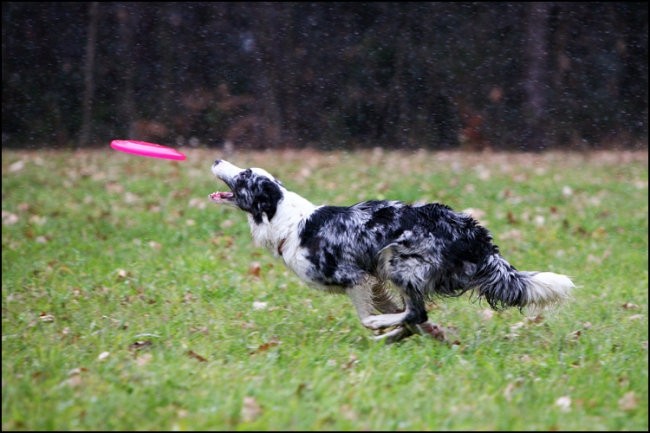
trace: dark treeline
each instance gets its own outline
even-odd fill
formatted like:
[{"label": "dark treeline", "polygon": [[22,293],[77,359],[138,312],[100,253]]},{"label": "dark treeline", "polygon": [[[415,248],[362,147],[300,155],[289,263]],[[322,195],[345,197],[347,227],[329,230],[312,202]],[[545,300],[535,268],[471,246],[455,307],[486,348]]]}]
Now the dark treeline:
[{"label": "dark treeline", "polygon": [[646,3],[529,3],[383,3],[229,3],[148,3],[126,2],[37,3],[4,2],[2,8],[2,146],[81,146],[104,145],[113,138],[136,138],[171,145],[231,145],[237,148],[390,146],[396,148],[483,148],[536,150],[561,147],[648,146],[648,8]]}]

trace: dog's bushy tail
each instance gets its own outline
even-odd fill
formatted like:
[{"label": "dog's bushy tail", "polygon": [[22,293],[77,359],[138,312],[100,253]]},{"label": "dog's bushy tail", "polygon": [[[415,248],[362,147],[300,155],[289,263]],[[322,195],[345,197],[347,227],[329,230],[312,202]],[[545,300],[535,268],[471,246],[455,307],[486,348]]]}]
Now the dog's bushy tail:
[{"label": "dog's bushy tail", "polygon": [[521,310],[526,310],[532,314],[556,305],[568,299],[571,291],[575,286],[568,276],[549,272],[538,272],[518,271],[501,256],[495,253],[487,257],[477,270],[472,281],[475,293],[481,298],[485,298],[492,308],[498,310],[508,307],[517,307]]}]

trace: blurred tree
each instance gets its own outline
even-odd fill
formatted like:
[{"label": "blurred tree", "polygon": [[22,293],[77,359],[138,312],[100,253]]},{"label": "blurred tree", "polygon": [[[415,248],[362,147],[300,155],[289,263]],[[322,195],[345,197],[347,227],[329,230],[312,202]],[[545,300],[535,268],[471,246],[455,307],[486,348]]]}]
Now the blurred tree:
[{"label": "blurred tree", "polygon": [[586,148],[615,143],[630,146],[647,143],[648,90],[647,4],[639,2],[544,3],[408,2],[234,2],[86,3],[4,2],[2,6],[3,58],[3,146],[67,144],[93,145],[126,135],[174,145],[197,144],[255,148],[289,146],[342,147],[373,146],[483,149],[487,148],[535,150],[567,146]]},{"label": "blurred tree", "polygon": [[85,48],[85,53],[83,73],[84,77],[84,88],[82,106],[82,119],[81,130],[79,134],[79,146],[83,147],[87,146],[92,126],[92,108],[94,100],[95,84],[95,52],[97,36],[98,20],[98,10],[99,2],[91,2],[89,6],[89,18],[87,36]]},{"label": "blurred tree", "polygon": [[120,128],[132,138],[147,138],[137,136],[134,126],[136,120],[135,86],[136,70],[137,66],[134,49],[134,30],[137,25],[138,7],[138,3],[120,3],[115,5],[115,13],[118,26],[117,25],[118,40],[116,44],[116,50],[120,60],[120,83],[121,87],[118,118],[121,125],[126,125]]},{"label": "blurred tree", "polygon": [[522,143],[521,147],[527,150],[543,150],[549,146],[549,137],[547,133],[549,126],[548,94],[550,87],[547,79],[549,68],[548,57],[548,25],[550,4],[546,2],[529,2],[528,7],[526,25],[525,47],[526,59],[525,57],[526,71],[524,86],[526,99],[523,107],[524,131],[521,138]]}]

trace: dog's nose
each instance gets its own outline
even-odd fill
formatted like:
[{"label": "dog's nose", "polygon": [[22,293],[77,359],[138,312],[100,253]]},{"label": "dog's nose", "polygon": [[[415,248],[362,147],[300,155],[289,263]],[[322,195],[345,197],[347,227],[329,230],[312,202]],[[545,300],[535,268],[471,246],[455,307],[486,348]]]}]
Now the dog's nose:
[{"label": "dog's nose", "polygon": [[213,166],[213,167],[216,166],[222,162],[222,160],[218,159],[214,161]]}]

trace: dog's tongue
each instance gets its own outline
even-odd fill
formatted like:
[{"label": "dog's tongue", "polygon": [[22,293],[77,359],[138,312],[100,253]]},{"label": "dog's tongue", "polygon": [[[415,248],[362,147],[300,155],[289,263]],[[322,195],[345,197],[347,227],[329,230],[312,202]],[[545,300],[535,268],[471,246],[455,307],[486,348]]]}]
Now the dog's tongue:
[{"label": "dog's tongue", "polygon": [[209,195],[209,197],[212,201],[217,202],[221,202],[225,200],[231,200],[234,196],[232,192],[214,192]]}]

